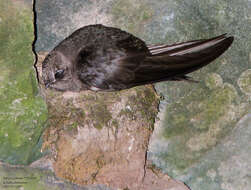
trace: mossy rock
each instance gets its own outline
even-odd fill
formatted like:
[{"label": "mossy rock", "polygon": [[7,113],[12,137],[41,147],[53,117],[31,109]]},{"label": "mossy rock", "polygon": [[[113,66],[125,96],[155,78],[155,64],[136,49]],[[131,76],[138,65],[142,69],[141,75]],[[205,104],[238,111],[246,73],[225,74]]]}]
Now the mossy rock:
[{"label": "mossy rock", "polygon": [[1,62],[0,79],[1,83],[0,92],[0,145],[0,160],[13,164],[27,164],[38,158],[41,154],[39,148],[39,142],[41,144],[39,140],[47,119],[47,110],[46,105],[39,93],[35,69],[33,68],[34,58],[32,51],[33,33],[32,13],[31,9],[24,6],[20,8],[15,7],[15,4],[7,0],[0,1],[0,16],[1,20],[0,25],[1,30],[0,31],[0,64]]}]

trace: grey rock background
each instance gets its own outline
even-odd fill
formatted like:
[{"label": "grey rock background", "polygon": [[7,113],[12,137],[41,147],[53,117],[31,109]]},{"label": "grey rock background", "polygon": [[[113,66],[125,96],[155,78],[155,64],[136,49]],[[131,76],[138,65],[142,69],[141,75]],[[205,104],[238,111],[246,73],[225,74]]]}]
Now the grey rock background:
[{"label": "grey rock background", "polygon": [[154,85],[159,93],[166,98],[161,103],[160,121],[156,123],[154,133],[152,137],[148,156],[156,165],[173,177],[184,180],[193,190],[206,189],[230,190],[235,189],[248,189],[250,185],[250,160],[248,159],[251,155],[250,148],[250,114],[251,100],[250,96],[251,82],[251,2],[247,0],[240,1],[228,0],[215,1],[195,0],[182,1],[161,0],[157,1],[151,0],[88,0],[74,0],[70,1],[62,0],[37,0],[38,28],[38,39],[36,45],[36,51],[49,51],[58,43],[76,29],[85,25],[99,23],[111,26],[115,26],[128,31],[143,39],[149,44],[160,43],[174,43],[189,40],[212,37],[224,33],[228,33],[234,36],[235,40],[232,46],[224,55],[208,66],[192,74],[195,80],[202,81],[198,84],[194,84],[182,82],[165,82]]}]

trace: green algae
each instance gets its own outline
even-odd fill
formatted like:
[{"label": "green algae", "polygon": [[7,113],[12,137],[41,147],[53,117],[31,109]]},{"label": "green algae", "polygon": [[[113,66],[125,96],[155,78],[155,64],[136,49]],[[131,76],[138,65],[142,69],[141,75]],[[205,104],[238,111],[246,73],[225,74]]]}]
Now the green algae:
[{"label": "green algae", "polygon": [[[192,127],[192,129],[208,130],[211,124],[212,124],[223,116],[226,111],[228,111],[229,106],[234,103],[235,99],[236,99],[237,95],[236,91],[232,85],[228,84],[225,84],[220,87],[212,89],[213,90],[208,89],[208,90],[200,88],[192,92],[187,96],[186,96],[179,101],[174,103],[169,106],[166,112],[166,119],[170,122],[169,126],[174,126],[174,131],[170,128],[167,128],[165,133],[167,138],[171,136],[173,132],[176,131],[180,134],[186,128]],[[178,129],[181,129],[180,133]]]},{"label": "green algae", "polygon": [[[156,24],[149,25],[154,27],[154,29],[149,29],[154,37],[154,42],[160,40],[160,43],[189,41],[195,39],[204,39],[226,33],[230,36],[234,36],[235,40],[229,49],[221,56],[207,66],[189,75],[199,82],[198,84],[183,82],[166,82],[155,84],[158,93],[165,95],[165,101],[162,102],[165,107],[162,112],[163,117],[159,127],[160,131],[152,141],[154,142],[152,151],[150,156],[156,164],[168,173],[171,177],[178,177],[190,185],[192,184],[190,180],[194,180],[191,189],[220,189],[220,183],[222,183],[222,179],[218,178],[211,180],[205,177],[208,170],[213,169],[217,170],[219,163],[218,159],[226,160],[224,148],[220,157],[215,156],[217,151],[216,147],[221,143],[232,133],[236,130],[236,125],[239,119],[245,115],[250,109],[250,57],[250,34],[251,28],[249,23],[250,21],[250,2],[246,1],[208,1],[204,0],[188,1],[161,1],[165,11],[163,15],[159,16]],[[217,160],[214,164],[207,165],[210,160]],[[160,4],[156,4],[155,11],[157,8],[161,11]],[[237,178],[230,183],[239,184]],[[169,18],[164,21],[160,19],[164,18],[162,17]],[[162,39],[157,36],[161,33]],[[232,143],[239,144],[238,140]],[[241,149],[235,151],[238,153]],[[207,155],[211,155],[210,159]],[[244,163],[248,163],[245,159]],[[155,32],[156,29],[160,31]]]},{"label": "green algae", "polygon": [[137,107],[134,108],[139,111],[141,113],[141,117],[152,123],[152,128],[151,128],[153,131],[153,124],[154,126],[156,111],[157,113],[156,107],[151,106],[154,105],[158,104],[158,98],[157,98],[155,93],[154,90],[150,90],[150,88],[147,88],[143,89],[137,88],[136,93],[137,98],[137,102],[135,102],[137,106]]},{"label": "green algae", "polygon": [[[228,135],[228,134],[232,129],[231,125],[235,122],[239,115],[234,114],[234,110],[238,110],[243,115],[246,111],[240,109],[238,102],[239,100],[237,92],[233,85],[226,83],[222,83],[222,80],[220,76],[215,74],[208,75],[204,85],[203,85],[189,93],[178,101],[168,105],[165,114],[165,121],[166,125],[163,132],[163,137],[168,140],[173,139],[169,143],[168,153],[162,153],[161,156],[169,166],[175,168],[172,172],[180,172],[189,167],[201,158],[201,156],[213,146],[220,142],[221,139]],[[172,157],[169,156],[169,152],[172,152]],[[178,173],[173,174],[171,175],[177,175]],[[176,151],[178,148],[179,152]]]},{"label": "green algae", "polygon": [[117,131],[119,127],[119,123],[117,119],[113,119],[111,125],[115,130],[115,134],[116,132]]},{"label": "green algae", "polygon": [[[150,21],[157,23],[150,25],[154,29],[148,29],[152,33],[148,35],[153,37],[153,42],[160,41],[160,43],[170,43],[187,41],[195,39],[205,39],[225,33],[235,38],[233,43],[227,51],[213,62],[201,69],[189,75],[200,83],[176,82],[167,82],[159,83],[155,85],[157,92],[165,97],[165,101],[160,102],[165,107],[160,115],[164,115],[161,119],[160,125],[155,127],[158,130],[154,131],[151,148],[149,150],[149,157],[157,166],[161,168],[171,176],[179,179],[185,182],[193,189],[232,189],[240,188],[242,181],[245,177],[240,175],[232,177],[229,177],[229,172],[233,176],[234,171],[245,171],[238,166],[234,166],[234,163],[243,163],[242,165],[248,164],[248,159],[244,159],[237,156],[243,149],[248,152],[247,144],[238,149],[228,154],[225,147],[218,149],[217,147],[228,139],[234,145],[238,146],[243,137],[238,135],[238,139],[229,139],[229,136],[236,131],[238,120],[244,116],[250,109],[250,64],[251,60],[250,47],[251,36],[249,34],[251,30],[250,19],[250,2],[246,1],[211,1],[201,0],[189,1],[167,1],[157,4],[154,10],[160,10],[161,16],[157,16],[158,20]],[[223,166],[224,172],[221,173],[229,178],[226,180],[219,176],[219,165],[223,162],[228,162],[229,155],[233,155],[234,161]],[[211,170],[216,170],[216,176],[211,178],[215,174],[210,174]],[[228,187],[220,188],[223,183],[228,184]],[[225,170],[226,165],[231,166]],[[248,133],[248,128],[244,129]],[[246,188],[250,186],[246,183]],[[169,18],[164,20],[161,18]]]},{"label": "green algae", "polygon": [[111,114],[108,110],[106,105],[101,103],[101,102],[97,104],[96,104],[91,107],[91,111],[90,116],[89,118],[94,121],[95,121],[94,123],[94,127],[98,129],[102,129],[104,126],[108,126],[108,123],[112,118]]},{"label": "green algae", "polygon": [[120,110],[119,117],[124,115],[124,116],[128,117],[133,120],[135,120],[139,118],[146,121],[149,121],[151,124],[149,128],[151,130],[153,130],[153,126],[155,121],[155,119],[157,112],[157,108],[152,105],[156,105],[160,102],[158,96],[157,98],[155,92],[148,87],[136,87],[132,89],[134,89],[136,93],[129,96],[128,95],[128,100],[124,109]]},{"label": "green algae", "polygon": [[222,79],[218,74],[214,73],[211,73],[207,75],[205,81],[205,85],[210,89],[214,89],[218,87],[222,86],[223,82]]},{"label": "green algae", "polygon": [[0,48],[0,52],[1,68],[4,68],[1,73],[0,108],[0,159],[10,163],[27,164],[36,159],[40,154],[34,150],[36,146],[42,132],[44,124],[47,119],[47,111],[45,103],[38,93],[38,86],[33,65],[33,55],[31,46],[33,39],[33,33],[32,12],[26,8],[17,9],[10,1],[5,0],[0,2],[0,16],[1,20],[0,25],[0,39],[1,43]]},{"label": "green algae", "polygon": [[251,94],[251,69],[249,69],[243,72],[238,80],[238,84],[243,93],[250,96]]},{"label": "green algae", "polygon": [[189,112],[198,113],[191,118],[191,120],[195,120],[196,121],[192,121],[194,127],[200,129],[207,129],[224,115],[226,111],[228,111],[229,107],[234,101],[237,96],[237,94],[233,86],[229,84],[225,84],[220,88],[214,90],[202,101],[197,105],[199,105],[199,109],[192,110]]}]

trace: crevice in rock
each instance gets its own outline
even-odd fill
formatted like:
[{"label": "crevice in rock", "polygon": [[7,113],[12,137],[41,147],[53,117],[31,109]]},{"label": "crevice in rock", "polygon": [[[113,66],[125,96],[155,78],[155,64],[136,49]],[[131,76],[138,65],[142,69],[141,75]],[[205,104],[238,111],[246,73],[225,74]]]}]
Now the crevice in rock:
[{"label": "crevice in rock", "polygon": [[147,166],[147,156],[149,144],[151,134],[150,136],[149,134],[149,138],[148,136],[146,147],[147,145],[146,149],[144,161],[144,169],[143,167],[144,171],[144,174],[142,179],[142,183],[143,185],[145,178],[146,174],[147,170],[146,172]]},{"label": "crevice in rock", "polygon": [[184,182],[183,182],[186,187],[190,190],[192,189]]},{"label": "crevice in rock", "polygon": [[[148,137],[146,145],[146,150],[144,160],[144,174],[142,180],[142,184],[144,184],[144,181],[146,176],[148,161],[148,153],[150,140],[152,135],[154,131],[154,126],[157,119],[158,118],[158,114],[156,114],[154,121],[154,122],[151,132]],[[158,106],[157,111],[158,109],[157,113],[161,112],[160,111],[160,99],[161,101],[160,97],[161,97],[157,92],[154,86],[155,85],[152,85],[153,89],[154,92],[157,98],[159,99]]]},{"label": "crevice in rock", "polygon": [[34,34],[34,39],[32,43],[32,50],[35,58],[33,66],[35,70],[36,74],[36,76],[38,83],[40,83],[38,71],[37,66],[38,56],[35,49],[35,44],[37,40],[37,19],[36,4],[36,0],[33,0],[32,3],[33,18]]}]

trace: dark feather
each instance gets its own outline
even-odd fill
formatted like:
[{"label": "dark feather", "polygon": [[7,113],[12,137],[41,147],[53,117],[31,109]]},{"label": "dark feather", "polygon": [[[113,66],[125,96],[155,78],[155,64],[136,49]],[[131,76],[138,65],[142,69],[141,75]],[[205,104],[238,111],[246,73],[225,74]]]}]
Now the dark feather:
[{"label": "dark feather", "polygon": [[[233,41],[233,37],[225,37],[225,35],[221,35],[221,36],[207,40],[200,40],[176,44],[173,46],[168,46],[158,47],[154,48],[154,46],[150,48],[150,52],[154,52],[153,56],[147,56],[143,63],[138,67],[135,73],[135,78],[132,85],[139,85],[158,82],[168,80],[174,80],[177,78],[187,78],[185,75],[198,69],[208,64],[225,52],[232,43]],[[160,52],[158,53],[153,50],[157,50]]]},{"label": "dark feather", "polygon": [[[150,54],[146,51],[129,51],[132,49],[128,46],[132,43],[131,40],[120,43],[120,47],[124,48],[126,51],[120,54],[117,49],[110,49],[111,55],[114,55],[113,59],[108,59],[96,68],[86,68],[86,70],[80,72],[82,73],[81,77],[83,81],[96,88],[109,91],[119,90],[129,88],[135,86],[159,82],[169,80],[180,80],[195,81],[185,75],[198,69],[208,64],[225,52],[233,41],[233,37],[225,37],[225,34],[211,39],[193,41],[171,45],[158,45],[149,47]],[[90,78],[90,73],[95,73]],[[96,63],[101,62],[97,60]],[[95,62],[93,59],[92,62]]]},{"label": "dark feather", "polygon": [[208,39],[195,40],[191,41],[185,42],[169,45],[165,44],[159,45],[149,45],[148,48],[150,51],[152,55],[161,55],[161,53],[167,55],[167,53],[172,54],[170,53],[175,52],[190,48],[200,45],[200,44],[215,40],[216,39],[218,39],[225,38],[226,34],[224,34],[219,36],[218,36],[214,38]]}]

